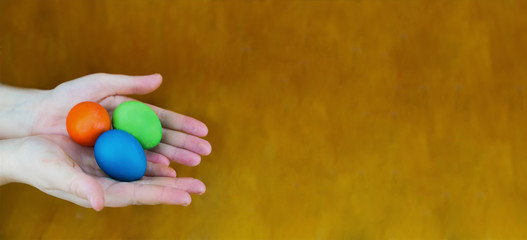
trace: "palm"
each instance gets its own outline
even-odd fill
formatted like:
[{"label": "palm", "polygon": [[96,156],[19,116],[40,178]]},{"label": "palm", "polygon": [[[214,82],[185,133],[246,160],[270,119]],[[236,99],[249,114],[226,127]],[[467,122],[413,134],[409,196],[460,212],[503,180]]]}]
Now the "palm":
[{"label": "palm", "polygon": [[97,164],[95,160],[94,155],[93,148],[85,147],[75,143],[68,137],[61,135],[49,135],[44,137],[51,141],[63,150],[69,157],[83,172],[91,176],[98,177],[108,177],[100,168]]},{"label": "palm", "polygon": [[35,162],[28,163],[28,171],[34,170],[39,176],[36,182],[31,184],[51,195],[88,207],[90,204],[88,195],[96,196],[98,191],[105,200],[104,205],[111,207],[125,206],[135,204],[157,204],[161,203],[187,205],[191,202],[189,193],[195,193],[199,194],[204,192],[204,186],[202,182],[196,179],[188,178],[146,177],[138,181],[132,182],[121,182],[105,177],[106,176],[95,163],[92,149],[80,146],[67,137],[58,135],[36,137],[31,140],[31,148],[39,152],[40,158],[27,158]]},{"label": "palm", "polygon": [[[118,75],[94,74],[62,84],[50,92],[43,98],[36,116],[32,130],[32,135],[48,134],[67,135],[66,124],[66,118],[69,111],[74,105],[84,101],[92,101],[101,104],[111,114],[120,103],[134,99],[122,96],[128,94],[144,94],[155,90],[161,83],[160,76],[156,75],[144,77],[133,77]],[[208,130],[204,124],[195,119],[150,105],[159,117],[163,126],[163,138],[158,146],[146,152],[149,161],[167,166],[171,160],[186,165],[194,166],[200,163],[201,159],[200,155],[208,155],[211,150],[210,143],[200,138],[206,135]]]},{"label": "palm", "polygon": [[[102,99],[98,99],[94,96],[80,94],[76,93],[77,89],[60,89],[56,89],[43,99],[36,117],[39,121],[34,126],[31,133],[35,135],[47,134],[68,135],[66,128],[66,120],[68,112],[77,104],[81,102],[88,101],[99,103],[111,113],[115,109],[108,105],[110,99],[115,99],[115,96],[106,97]],[[64,92],[70,90],[73,92]]]}]

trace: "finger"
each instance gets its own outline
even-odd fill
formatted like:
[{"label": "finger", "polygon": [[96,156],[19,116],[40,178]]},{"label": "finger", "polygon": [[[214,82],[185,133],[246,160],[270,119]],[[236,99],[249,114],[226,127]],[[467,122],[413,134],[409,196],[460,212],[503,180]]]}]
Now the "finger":
[{"label": "finger", "polygon": [[134,76],[100,73],[96,73],[98,74],[93,74],[83,77],[77,80],[88,82],[86,84],[92,84],[96,81],[98,88],[87,88],[90,89],[94,89],[95,93],[102,98],[113,95],[119,95],[146,94],[152,92],[160,86],[162,82],[162,78],[160,74],[156,74],[141,76]]},{"label": "finger", "polygon": [[73,203],[83,207],[89,208],[93,208],[89,201],[74,194],[68,193],[61,190],[58,190],[54,189],[52,190],[42,190],[46,193],[50,195],[55,196],[57,197]]},{"label": "finger", "polygon": [[114,207],[119,207],[131,205],[147,205],[166,204],[181,205],[188,206],[191,202],[190,194],[182,190],[170,187],[164,186],[140,184],[133,182],[128,183],[124,182],[118,182],[110,185],[106,190],[107,206]]},{"label": "finger", "polygon": [[163,126],[163,127],[175,130],[186,132],[186,133],[201,137],[205,137],[208,133],[208,129],[206,125],[200,121],[193,118],[164,109],[151,105],[149,105],[159,118]]},{"label": "finger", "polygon": [[[197,194],[202,195],[206,190],[205,185],[200,180],[186,177],[184,178],[158,177],[145,177],[138,181],[132,183],[136,184],[149,185],[156,185],[162,187],[167,187],[181,190],[191,194]],[[82,206],[86,206],[86,200],[75,195],[67,193],[60,193],[61,197],[66,200],[70,201]],[[120,183],[107,178],[101,178],[100,181],[107,182],[108,188],[114,191],[116,186],[111,185],[121,184]],[[127,205],[123,202],[115,201],[108,196],[107,206],[116,207],[123,206]],[[117,186],[118,187],[122,189],[122,186]],[[51,191],[50,194],[54,194]],[[113,195],[116,192],[112,192]],[[151,203],[154,204],[159,204],[157,203]]]},{"label": "finger", "polygon": [[[163,127],[168,128],[174,130],[182,131],[199,137],[203,137],[207,135],[208,129],[206,125],[200,121],[190,117],[167,110],[158,107],[150,104],[144,103],[148,106],[154,111],[160,120]],[[105,99],[101,103],[107,110],[111,111],[115,109],[119,105],[124,102],[129,101],[137,101],[135,99],[123,96],[114,96],[114,97]]]},{"label": "finger", "polygon": [[209,155],[211,151],[211,146],[209,142],[203,139],[190,135],[180,132],[167,129],[163,129],[163,134],[161,142],[177,147],[185,149],[201,155]]},{"label": "finger", "polygon": [[164,165],[147,162],[147,166],[145,174],[147,176],[151,176],[156,177],[154,176],[165,177],[170,177],[175,178],[176,176],[176,171],[172,168]]},{"label": "finger", "polygon": [[145,156],[146,154],[147,161],[154,163],[159,164],[166,166],[167,166],[170,164],[170,160],[165,156],[161,154],[149,151],[145,151]]},{"label": "finger", "polygon": [[58,186],[58,190],[59,189],[64,192],[70,193],[80,198],[87,200],[90,204],[93,209],[97,211],[101,211],[104,206],[105,199],[104,198],[104,192],[100,184],[92,177],[87,175],[80,170],[74,169],[68,166],[67,168],[62,167],[58,165],[55,170],[56,170],[54,175],[53,186]]},{"label": "finger", "polygon": [[201,181],[197,179],[187,177],[181,178],[154,177],[145,177],[137,183],[144,184],[151,184],[155,185],[166,186],[176,188],[187,192],[193,194],[203,194],[206,190],[205,184]]},{"label": "finger", "polygon": [[91,177],[83,173],[82,176],[77,177],[71,184],[70,188],[73,193],[79,197],[87,199],[90,203],[94,210],[99,211],[103,209],[104,205],[104,192],[101,186]]},{"label": "finger", "polygon": [[193,152],[180,148],[175,147],[167,144],[161,143],[159,145],[154,148],[150,149],[151,151],[156,152],[162,154],[167,157],[172,161],[185,165],[190,166],[196,166],[200,163],[201,159],[201,157],[197,154]]}]

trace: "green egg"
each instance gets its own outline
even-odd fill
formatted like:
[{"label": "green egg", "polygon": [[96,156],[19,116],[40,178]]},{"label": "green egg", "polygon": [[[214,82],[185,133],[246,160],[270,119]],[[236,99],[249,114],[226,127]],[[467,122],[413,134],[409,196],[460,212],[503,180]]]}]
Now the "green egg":
[{"label": "green egg", "polygon": [[144,149],[149,149],[158,145],[162,137],[162,127],[159,119],[153,110],[145,104],[137,101],[130,101],[120,104],[114,111],[112,118],[113,127],[127,132],[133,135],[140,143]]}]

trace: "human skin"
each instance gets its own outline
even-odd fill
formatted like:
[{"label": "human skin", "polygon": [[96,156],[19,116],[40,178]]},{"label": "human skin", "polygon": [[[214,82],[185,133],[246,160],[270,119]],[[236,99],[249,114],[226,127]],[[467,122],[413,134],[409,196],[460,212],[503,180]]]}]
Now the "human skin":
[{"label": "human skin", "polygon": [[205,186],[200,180],[189,178],[176,178],[176,171],[168,166],[170,161],[194,167],[200,163],[202,155],[209,155],[212,147],[206,140],[199,138],[206,136],[208,131],[206,125],[195,119],[154,106],[149,105],[160,118],[163,128],[163,135],[160,145],[146,152],[148,163],[146,177],[138,181],[127,183],[117,182],[108,178],[98,167],[93,156],[93,150],[74,143],[68,136],[65,123],[67,114],[71,108],[79,102],[92,101],[99,103],[111,113],[122,102],[133,100],[124,95],[150,93],[160,86],[162,79],[159,74],[144,76],[132,76],[105,74],[98,73],[86,76],[64,83],[51,90],[43,90],[23,89],[0,85],[0,139],[7,139],[0,142],[0,165],[0,184],[19,182],[29,184],[49,194],[75,203],[79,205],[100,210],[105,206],[115,207],[136,204],[174,204],[187,205],[191,202],[188,193],[202,194],[205,190]]}]

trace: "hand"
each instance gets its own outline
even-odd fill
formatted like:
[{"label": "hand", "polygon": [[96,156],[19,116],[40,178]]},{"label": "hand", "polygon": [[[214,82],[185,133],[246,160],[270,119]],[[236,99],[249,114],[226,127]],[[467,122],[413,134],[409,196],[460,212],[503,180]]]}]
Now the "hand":
[{"label": "hand", "polygon": [[[13,115],[17,117],[0,119],[0,132],[15,131],[19,129],[29,129],[29,132],[21,132],[10,133],[8,137],[16,137],[47,134],[68,136],[66,128],[66,118],[69,111],[74,105],[84,101],[91,101],[99,103],[111,113],[121,102],[135,100],[122,95],[139,94],[146,94],[152,92],[160,86],[162,79],[159,74],[144,76],[132,76],[105,74],[100,73],[85,76],[59,85],[55,89],[47,91],[33,91],[29,94],[13,96],[4,100],[4,105],[10,105],[4,116]],[[206,136],[208,131],[206,125],[195,119],[170,111],[155,106],[149,105],[156,113],[160,119],[163,127],[163,135],[160,145],[146,152],[151,162],[167,165],[172,161],[182,164],[192,166],[198,165],[201,160],[200,155],[208,155],[211,151],[211,146],[207,141],[200,138]],[[0,95],[12,95],[22,90],[14,89],[4,90],[0,89]],[[2,103],[0,103],[0,114],[1,110]],[[17,99],[17,102],[11,99]]]},{"label": "hand", "polygon": [[106,177],[97,165],[94,158],[93,149],[76,144],[69,137],[58,135],[37,136],[0,141],[1,170],[2,182],[19,182],[31,185],[46,193],[85,207],[91,207],[98,211],[105,206],[112,207],[120,207],[130,205],[174,204],[179,205],[188,205],[192,201],[189,193],[196,194],[202,194],[205,190],[205,186],[201,181],[191,178],[173,178],[175,173],[171,168],[158,164],[148,163],[145,177],[138,181],[132,182],[119,182]]},{"label": "hand", "polygon": [[[99,103],[111,113],[121,102],[135,100],[124,96],[128,94],[145,94],[153,91],[160,86],[162,80],[160,75],[134,76],[103,74],[94,74],[64,83],[51,90],[30,90],[14,88],[0,85],[0,138],[13,138],[40,135],[51,135],[9,140],[2,144],[17,143],[26,150],[17,152],[22,156],[12,156],[26,160],[24,167],[17,166],[12,168],[4,167],[14,161],[4,161],[0,154],[0,184],[15,181],[26,183],[34,186],[50,194],[87,207],[88,202],[96,211],[104,206],[123,206],[131,204],[147,204],[168,203],[185,205],[190,202],[190,197],[173,189],[181,189],[193,193],[203,193],[206,187],[198,180],[187,178],[175,178],[176,172],[168,166],[171,161],[191,166],[197,166],[201,160],[200,155],[210,155],[211,145],[200,137],[206,136],[208,129],[201,121],[154,106],[149,105],[159,117],[163,127],[163,135],[160,145],[145,152],[147,157],[147,177],[132,183],[122,183],[106,178],[93,159],[93,149],[80,146],[73,142],[68,136],[65,123],[68,112],[76,104],[85,101],[93,101]],[[31,146],[40,146],[39,151],[32,150]],[[40,163],[27,162],[32,159]]]}]

